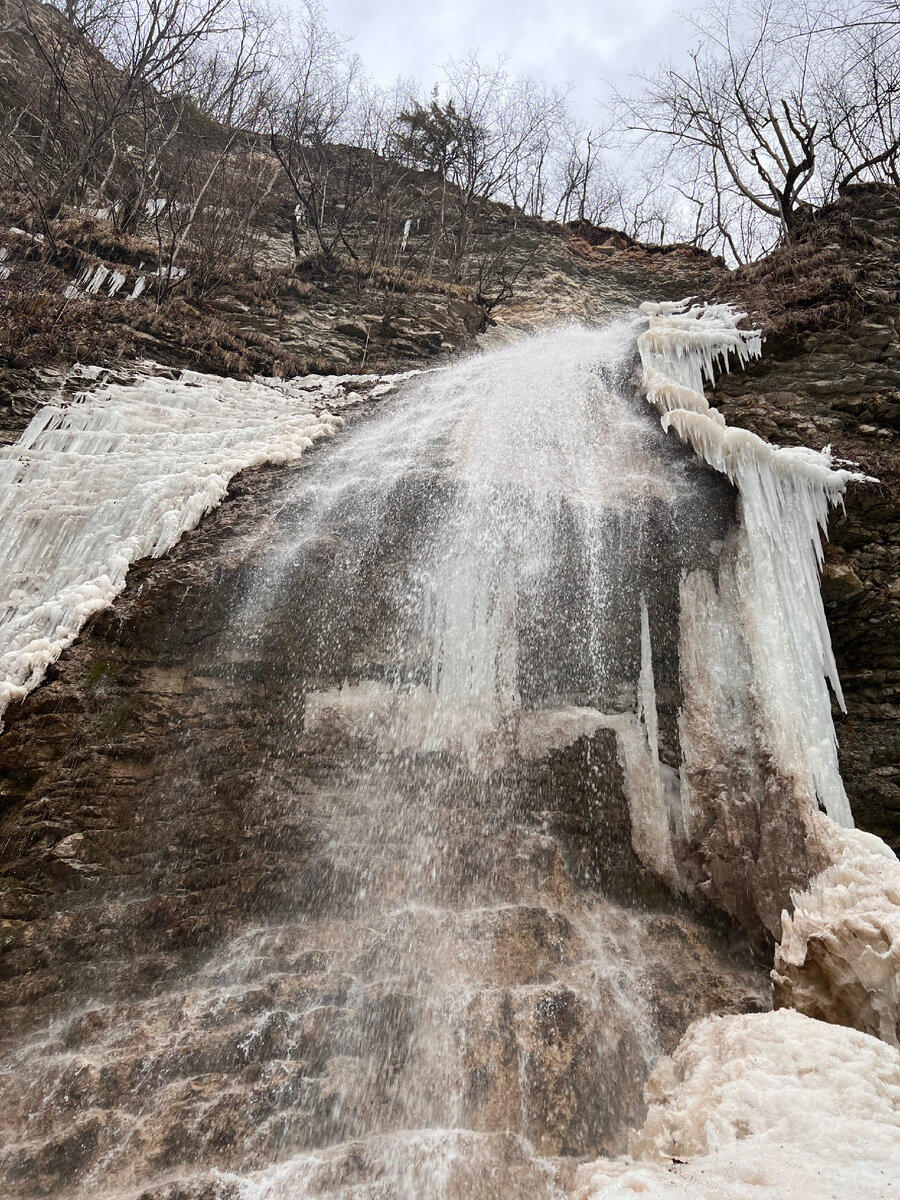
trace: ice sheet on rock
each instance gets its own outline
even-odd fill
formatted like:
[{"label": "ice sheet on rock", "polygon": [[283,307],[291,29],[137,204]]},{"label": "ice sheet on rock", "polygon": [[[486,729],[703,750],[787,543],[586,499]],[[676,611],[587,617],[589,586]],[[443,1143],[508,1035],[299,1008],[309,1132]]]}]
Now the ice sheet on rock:
[{"label": "ice sheet on rock", "polygon": [[705,382],[714,382],[717,371],[727,369],[730,355],[735,355],[740,366],[761,354],[761,336],[758,330],[745,331],[736,327],[745,314],[738,313],[729,305],[691,305],[685,302],[645,303],[639,307],[649,319],[649,327],[638,342],[644,367],[655,366],[669,379],[702,394]]},{"label": "ice sheet on rock", "polygon": [[833,864],[811,880],[808,890],[793,896],[794,911],[782,915],[782,941],[776,949],[774,977],[777,1001],[814,1017],[851,1025],[900,1047],[900,862],[887,845],[872,834],[840,827],[820,816],[824,840],[832,846]]},{"label": "ice sheet on rock", "polygon": [[722,417],[703,397],[703,385],[734,356],[741,364],[760,354],[760,333],[737,328],[743,316],[727,305],[691,306],[683,304],[642,305],[650,326],[638,339],[648,399],[660,415],[664,428],[671,428],[714,468],[728,476],[740,493],[745,544],[737,565],[744,628],[753,661],[756,695],[777,766],[811,796],[818,796],[836,822],[853,824],[839,772],[828,684],[844,705],[819,588],[822,558],[821,533],[826,531],[829,507],[840,503],[848,482],[863,476],[834,468],[830,451],[774,447],[747,430],[727,427]]},{"label": "ice sheet on rock", "polygon": [[[140,557],[162,555],[223,498],[230,479],[238,471],[264,462],[290,463],[317,440],[333,433],[344,421],[329,410],[345,407],[346,379],[315,376],[270,386],[186,372],[178,381],[145,377],[133,386],[108,384],[66,406],[47,406],[38,412],[15,445],[0,449],[0,576],[5,586],[0,601],[0,715],[11,700],[20,699],[42,679],[46,667],[69,645],[90,616],[109,604],[122,589],[129,566]],[[352,381],[395,385],[401,377],[354,376]],[[86,378],[100,374],[87,368]]]},{"label": "ice sheet on rock", "polygon": [[630,1158],[598,1161],[580,1169],[573,1200],[607,1200],[640,1194],[648,1200],[749,1200],[765,1197],[781,1200],[821,1200],[827,1196],[858,1200],[888,1200],[896,1195],[900,1169],[900,1052],[862,1032],[828,1024],[785,1009],[776,1012],[709,1018],[691,1025],[672,1057],[660,1060],[644,1091],[651,1106],[642,1129],[632,1137]]},{"label": "ice sheet on rock", "polygon": [[637,715],[605,716],[602,723],[605,727],[616,729],[620,762],[626,782],[632,826],[632,843],[640,860],[673,888],[678,887],[678,873],[673,853],[669,807],[659,755],[659,738],[656,695],[649,616],[646,599],[642,595],[640,603],[641,658],[637,692]]}]

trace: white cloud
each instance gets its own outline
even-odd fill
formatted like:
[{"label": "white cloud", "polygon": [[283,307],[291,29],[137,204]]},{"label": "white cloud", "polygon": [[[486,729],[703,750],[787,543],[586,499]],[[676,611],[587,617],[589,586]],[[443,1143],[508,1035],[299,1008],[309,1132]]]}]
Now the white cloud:
[{"label": "white cloud", "polygon": [[686,0],[679,10],[665,0],[646,0],[631,6],[612,0],[570,0],[552,7],[543,0],[432,0],[413,4],[406,0],[327,0],[330,23],[346,35],[372,75],[385,84],[399,76],[416,78],[427,85],[437,77],[441,63],[475,48],[488,57],[505,54],[513,71],[534,75],[546,83],[572,87],[573,105],[581,117],[595,117],[598,98],[605,92],[604,79],[623,84],[632,72],[651,69],[659,60],[690,46],[693,32],[681,11],[696,9],[700,0]]}]

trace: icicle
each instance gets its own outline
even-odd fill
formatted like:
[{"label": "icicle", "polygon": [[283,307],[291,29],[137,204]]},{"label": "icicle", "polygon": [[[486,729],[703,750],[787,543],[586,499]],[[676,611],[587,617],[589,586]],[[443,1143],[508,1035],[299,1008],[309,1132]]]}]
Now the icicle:
[{"label": "icicle", "polygon": [[667,797],[658,761],[649,742],[646,726],[634,713],[596,713],[594,728],[605,728],[615,733],[617,754],[628,799],[632,847],[640,862],[651,870],[673,890],[680,890],[681,883],[675,862],[669,826]]},{"label": "icicle", "polygon": [[649,617],[646,599],[643,595],[640,602],[641,624],[641,668],[639,677],[638,692],[641,718],[646,731],[652,762],[658,774],[659,767],[658,727],[655,684],[653,672]]},{"label": "icicle", "polygon": [[124,284],[126,280],[126,275],[120,271],[113,271],[110,277],[108,285],[108,294],[112,299]]},{"label": "icicle", "polygon": [[640,604],[641,628],[641,665],[638,683],[637,713],[598,714],[597,726],[610,729],[616,733],[618,755],[624,778],[632,829],[631,834],[632,846],[640,861],[673,889],[679,888],[679,876],[675,861],[671,837],[669,807],[659,757],[657,708],[648,609],[643,595]]},{"label": "icicle", "polygon": [[84,290],[86,294],[96,294],[103,283],[110,273],[109,269],[99,264],[91,274],[90,268],[85,272],[84,283]]},{"label": "icicle", "polygon": [[826,531],[829,506],[840,503],[848,481],[865,478],[849,471],[834,469],[830,451],[774,447],[749,431],[727,427],[722,416],[708,405],[701,389],[734,355],[741,364],[761,353],[760,333],[736,328],[743,315],[726,305],[692,306],[688,302],[642,305],[650,327],[638,340],[648,399],[659,414],[664,428],[670,428],[712,467],[726,475],[739,490],[746,545],[737,567],[739,591],[753,664],[757,701],[766,721],[766,733],[779,767],[822,801],[830,815],[843,825],[853,824],[839,772],[828,685],[844,706],[819,589],[822,555],[820,533]]}]

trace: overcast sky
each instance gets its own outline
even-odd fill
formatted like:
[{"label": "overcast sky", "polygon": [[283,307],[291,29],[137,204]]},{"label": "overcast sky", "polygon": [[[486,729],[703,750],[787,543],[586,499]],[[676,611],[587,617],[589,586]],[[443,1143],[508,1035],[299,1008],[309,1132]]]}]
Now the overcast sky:
[{"label": "overcast sky", "polygon": [[620,0],[510,0],[325,0],[332,27],[352,38],[352,48],[359,54],[370,73],[380,82],[388,83],[398,76],[414,78],[427,85],[436,79],[442,62],[475,48],[490,58],[501,52],[509,56],[509,66],[515,73],[530,74],[550,84],[573,86],[572,106],[580,117],[592,120],[604,89],[602,79],[610,79],[622,86],[631,72],[650,69],[661,59],[687,49],[696,37],[682,14],[698,9],[700,0],[640,0],[636,4]]}]

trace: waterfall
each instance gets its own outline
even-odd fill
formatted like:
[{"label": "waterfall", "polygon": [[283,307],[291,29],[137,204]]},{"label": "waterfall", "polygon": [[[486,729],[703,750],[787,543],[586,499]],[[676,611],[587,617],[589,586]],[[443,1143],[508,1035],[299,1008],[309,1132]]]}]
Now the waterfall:
[{"label": "waterfall", "polygon": [[[579,1161],[621,1153],[646,1112],[643,1085],[696,1017],[727,1014],[749,1024],[772,1004],[765,955],[785,907],[834,861],[830,817],[851,823],[836,763],[826,680],[839,690],[817,591],[818,530],[851,476],[810,452],[773,451],[726,427],[701,394],[715,363],[759,352],[730,310],[656,305],[601,330],[565,327],[412,379],[353,421],[311,465],[285,476],[269,526],[230,578],[223,617],[211,635],[196,612],[170,617],[166,647],[196,695],[161,779],[147,786],[136,844],[150,868],[102,919],[141,953],[148,893],[179,894],[198,925],[228,906],[223,935],[144,984],[129,983],[108,954],[59,1000],[39,1001],[4,1048],[0,1173],[10,1194],[153,1200],[463,1200],[555,1200],[572,1192]],[[211,801],[221,790],[248,824],[232,877],[243,904],[206,900],[196,863],[226,865],[207,846]],[[272,382],[253,385],[266,446],[279,408]],[[240,397],[228,406],[229,437],[215,451],[232,465],[242,424]],[[289,424],[294,440],[336,420],[321,411]],[[144,552],[159,542],[159,502],[152,488],[151,525],[140,531]],[[19,667],[16,687],[32,686],[38,659]],[[62,634],[44,630],[56,649],[74,637],[70,616]],[[645,1144],[665,1141],[651,1112]],[[184,494],[171,504],[181,530]],[[634,385],[639,352],[646,393]]]}]

